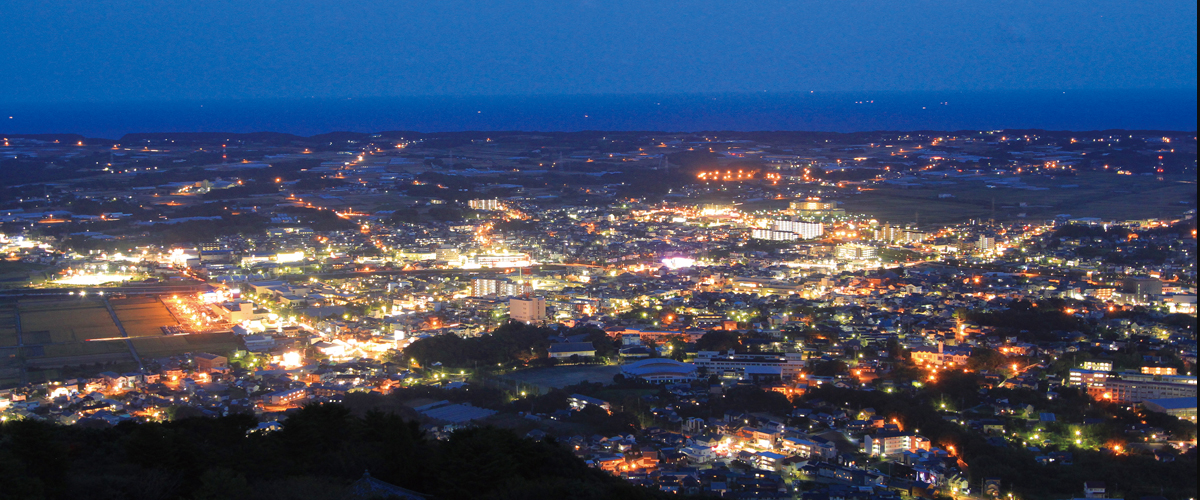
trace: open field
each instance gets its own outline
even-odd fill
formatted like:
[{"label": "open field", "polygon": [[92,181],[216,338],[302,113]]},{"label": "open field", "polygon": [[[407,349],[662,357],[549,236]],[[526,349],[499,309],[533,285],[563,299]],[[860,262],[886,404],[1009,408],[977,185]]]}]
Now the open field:
[{"label": "open field", "polygon": [[660,389],[656,387],[651,388],[629,389],[623,389],[609,388],[598,391],[592,395],[600,399],[612,402],[620,402],[629,397],[633,397],[637,398],[647,396],[651,396],[657,393]]},{"label": "open field", "polygon": [[87,341],[91,339],[120,337],[120,333],[104,305],[97,300],[67,299],[21,301],[16,309],[19,316],[24,347],[20,349],[27,366],[65,366],[130,360],[128,346],[122,341]]},{"label": "open field", "polygon": [[22,302],[19,307],[19,311],[23,334],[28,333],[25,339],[25,345],[53,343],[81,342],[89,339],[119,337],[120,333],[105,307],[99,301],[67,300]]},{"label": "open field", "polygon": [[207,352],[217,354],[226,354],[242,347],[235,334],[229,333],[210,333],[163,337],[148,337],[136,338],[131,341],[140,356],[144,358],[164,357],[189,352]]},{"label": "open field", "polygon": [[16,327],[16,313],[14,307],[10,305],[4,305],[0,307],[0,347],[10,347],[18,345],[18,337]]},{"label": "open field", "polygon": [[[1034,220],[1052,218],[1059,214],[1069,214],[1073,217],[1093,217],[1122,220],[1154,218],[1173,218],[1196,205],[1196,180],[1169,176],[1160,181],[1154,176],[1088,173],[1072,177],[1026,176],[997,176],[955,177],[931,179],[921,178],[908,187],[886,185],[840,200],[847,212],[869,214],[880,220],[895,223],[913,222],[919,217],[920,223],[941,224],[991,217],[993,201],[995,205],[995,218],[999,220],[1019,220],[1018,214],[1025,213],[1025,218]],[[952,194],[954,198],[938,198],[943,194]]]},{"label": "open field", "polygon": [[27,370],[47,368],[60,368],[100,364],[134,362],[127,348],[121,344],[123,352],[118,352],[94,354],[88,354],[76,356],[67,356],[26,358],[25,363]]},{"label": "open field", "polygon": [[45,357],[83,356],[101,354],[128,353],[128,348],[124,341],[120,340],[113,340],[111,341],[85,342],[79,342],[59,344],[50,344],[41,347]]},{"label": "open field", "polygon": [[[28,368],[53,368],[102,363],[119,363],[132,361],[126,341],[119,338],[121,334],[108,311],[100,301],[73,299],[22,301],[17,309],[21,323],[24,347],[20,349]],[[162,302],[146,296],[111,300],[112,307],[140,357],[154,358],[189,352],[210,352],[223,354],[242,347],[233,333],[204,334],[183,336],[164,336],[161,327],[178,324]],[[4,341],[4,310],[0,307],[0,342]],[[0,358],[0,378],[4,378],[5,361]],[[16,359],[16,349],[12,349],[12,360]],[[12,345],[16,345],[14,328]],[[101,338],[114,340],[88,340]]]},{"label": "open field", "polygon": [[521,370],[504,375],[499,378],[518,381],[525,384],[534,385],[546,390],[553,388],[560,388],[584,382],[593,382],[612,383],[614,376],[620,372],[620,367],[613,365],[577,365],[573,366],[561,366]]},{"label": "open field", "polygon": [[178,326],[174,318],[160,301],[152,297],[135,297],[124,299],[112,300],[111,303],[118,318],[128,335],[132,338],[140,337],[163,336],[162,326]]},{"label": "open field", "polygon": [[15,347],[0,347],[0,387],[11,387],[19,384],[22,380],[22,364],[19,356],[19,349]]},{"label": "open field", "polygon": [[402,206],[412,206],[403,202],[414,198],[391,194],[337,193],[336,198],[321,198],[315,195],[303,196],[304,202],[311,202],[313,206],[331,209],[340,209],[352,207],[357,211],[366,211],[392,209]]},{"label": "open field", "polygon": [[[27,377],[30,383],[36,383],[52,381],[60,381],[67,378],[95,376],[98,371],[111,371],[119,373],[126,373],[138,370],[139,366],[137,362],[133,361],[126,350],[124,357],[111,356],[107,357],[92,357],[95,361],[88,363],[69,363],[57,365],[35,366],[30,366],[27,372]],[[97,362],[101,366],[96,366]]]},{"label": "open field", "polygon": [[137,338],[131,341],[139,356],[151,358],[158,357],[162,357],[187,352],[191,349],[185,337],[181,336],[176,336],[172,337],[161,337],[157,338],[147,337]]},{"label": "open field", "polygon": [[0,372],[6,369],[19,368],[20,366],[20,362],[18,357],[19,349],[14,347],[8,347],[4,348],[0,348]]},{"label": "open field", "polygon": [[41,272],[47,270],[46,266],[38,264],[0,260],[0,288],[18,288],[28,286],[32,283],[43,281],[44,277]]}]

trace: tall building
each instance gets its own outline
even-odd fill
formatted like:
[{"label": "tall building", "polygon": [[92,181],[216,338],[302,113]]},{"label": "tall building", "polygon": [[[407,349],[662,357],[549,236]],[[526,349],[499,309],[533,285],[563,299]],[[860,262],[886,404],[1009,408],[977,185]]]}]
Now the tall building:
[{"label": "tall building", "polygon": [[751,230],[751,238],[772,241],[792,241],[797,240],[799,236],[795,233],[788,231],[783,231],[771,229],[755,228]]},{"label": "tall building", "polygon": [[893,226],[885,224],[876,230],[874,235],[876,240],[895,242],[913,243],[925,240],[928,236],[928,234],[915,229]]},{"label": "tall building", "polygon": [[441,262],[453,262],[459,260],[460,255],[458,249],[450,246],[440,246],[435,252],[435,260]]},{"label": "tall building", "polygon": [[1122,292],[1133,294],[1140,299],[1148,296],[1159,295],[1163,294],[1163,282],[1159,279],[1147,277],[1130,277],[1122,279]]},{"label": "tall building", "polygon": [[824,231],[823,224],[812,222],[784,220],[785,221],[773,221],[771,229],[778,231],[785,231],[793,233],[804,239],[810,239],[822,236]]},{"label": "tall building", "polygon": [[890,241],[894,241],[898,239],[898,235],[903,233],[903,229],[897,226],[893,226],[886,224],[875,230],[875,240]]},{"label": "tall building", "polygon": [[853,243],[836,246],[835,257],[842,260],[865,260],[872,259],[877,257],[877,249],[871,246]]},{"label": "tall building", "polygon": [[831,202],[811,201],[808,200],[804,201],[791,201],[788,208],[796,215],[803,217],[824,217],[828,216],[843,217],[846,215],[845,209],[835,207],[837,202]]},{"label": "tall building", "polygon": [[533,287],[527,282],[516,282],[508,279],[486,278],[476,278],[472,284],[471,296],[482,297],[490,295],[494,295],[500,297],[517,296],[533,292]]},{"label": "tall building", "polygon": [[981,252],[988,252],[994,250],[996,245],[995,239],[992,237],[984,236],[980,236],[979,240],[978,240],[976,245],[976,249]]},{"label": "tall building", "polygon": [[484,296],[497,294],[501,280],[492,278],[476,278],[473,282],[471,295],[475,297],[484,297]]},{"label": "tall building", "polygon": [[905,452],[917,452],[917,450],[929,450],[931,446],[929,439],[916,434],[890,431],[882,431],[874,435],[868,435],[864,440],[865,446],[871,456],[885,456],[899,454]]},{"label": "tall building", "polygon": [[509,315],[510,319],[527,323],[532,323],[545,321],[547,317],[546,312],[546,303],[544,297],[535,297],[515,298],[509,298]]},{"label": "tall building", "polygon": [[470,208],[475,210],[498,211],[503,209],[501,202],[497,199],[475,199],[469,200],[468,204]]},{"label": "tall building", "polygon": [[788,207],[792,210],[808,210],[812,211],[817,210],[830,210],[835,208],[835,204],[831,202],[827,202],[804,200],[806,201],[791,201]]}]

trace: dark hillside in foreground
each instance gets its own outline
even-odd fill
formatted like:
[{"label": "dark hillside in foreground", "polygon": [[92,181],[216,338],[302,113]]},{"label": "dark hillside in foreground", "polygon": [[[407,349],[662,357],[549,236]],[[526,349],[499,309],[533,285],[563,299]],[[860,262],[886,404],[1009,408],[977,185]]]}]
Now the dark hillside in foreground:
[{"label": "dark hillside in foreground", "polygon": [[124,424],[105,429],[60,426],[29,420],[0,425],[0,473],[5,479],[0,498],[184,499],[347,499],[348,486],[368,472],[374,478],[442,500],[477,498],[512,499],[575,498],[579,499],[664,498],[662,493],[634,486],[590,467],[557,444],[524,439],[507,430],[480,428],[458,431],[447,441],[426,440],[415,423],[391,414],[369,413],[359,419],[343,406],[331,404],[307,406],[291,415],[280,431],[265,434],[247,433],[258,424],[252,416],[236,415],[218,418],[192,418],[168,423]]}]

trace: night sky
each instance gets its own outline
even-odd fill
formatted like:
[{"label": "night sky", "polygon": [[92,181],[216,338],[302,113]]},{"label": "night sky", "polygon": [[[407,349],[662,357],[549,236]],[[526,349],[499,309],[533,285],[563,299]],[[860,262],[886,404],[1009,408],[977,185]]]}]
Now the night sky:
[{"label": "night sky", "polygon": [[0,17],[0,102],[94,102],[98,101],[443,95],[450,96],[729,92],[851,91],[855,90],[1192,89],[1196,87],[1197,8],[1195,0],[1138,2],[1085,0],[1041,1],[755,1],[751,2],[619,0],[390,1],[352,0],[58,1],[7,2]]}]

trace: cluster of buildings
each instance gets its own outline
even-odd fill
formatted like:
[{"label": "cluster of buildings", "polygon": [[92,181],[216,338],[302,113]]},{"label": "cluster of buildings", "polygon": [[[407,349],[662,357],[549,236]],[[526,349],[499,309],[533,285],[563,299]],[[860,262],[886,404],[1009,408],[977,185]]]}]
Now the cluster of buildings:
[{"label": "cluster of buildings", "polygon": [[280,356],[264,356],[238,349],[228,357],[205,352],[148,360],[145,370],[124,373],[110,372],[0,391],[0,409],[6,418],[30,418],[70,425],[110,426],[126,421],[139,422],[160,421],[191,416],[222,416],[237,413],[256,415],[263,423],[258,430],[279,429],[278,421],[286,418],[286,411],[312,402],[339,402],[344,394],[355,391],[385,392],[402,381],[405,375],[392,373],[380,363],[367,361],[302,366]]},{"label": "cluster of buildings", "polygon": [[1147,365],[1141,366],[1139,370],[1114,371],[1112,360],[1087,360],[1078,367],[1069,370],[1069,385],[1083,389],[1095,399],[1127,404],[1139,404],[1148,409],[1190,420],[1196,421],[1196,401],[1197,377],[1178,373],[1174,367]]},{"label": "cluster of buildings", "polygon": [[[798,408],[789,415],[727,411],[722,418],[679,418],[670,407],[652,409],[654,414],[665,421],[678,420],[675,431],[650,426],[638,435],[561,436],[563,443],[591,465],[634,483],[674,493],[744,496],[788,497],[813,488],[799,488],[800,480],[853,488],[857,492],[880,498],[967,491],[967,481],[950,452],[932,446],[929,440],[915,433],[899,431],[897,424],[888,423],[870,407],[857,411],[835,407],[819,400],[814,408]],[[891,474],[864,466],[861,456],[896,461],[905,471]],[[612,408],[609,402],[576,394],[570,400],[574,411],[590,405],[606,409]],[[664,387],[681,399],[696,398],[696,384],[670,383]],[[571,411],[562,411],[541,417],[571,421]],[[801,418],[810,423],[802,429],[780,423]],[[531,430],[530,437],[541,439],[545,432]]]},{"label": "cluster of buildings", "polygon": [[[1195,339],[1196,288],[1194,208],[1157,220],[1111,220],[1058,214],[1042,217],[1030,203],[991,205],[991,215],[942,224],[887,220],[846,209],[877,190],[947,190],[977,184],[988,189],[1037,191],[1076,175],[1160,175],[1173,148],[1194,148],[1194,138],[1048,137],[989,132],[959,135],[889,134],[845,144],[809,141],[785,144],[698,135],[544,136],[517,134],[498,140],[376,134],[318,144],[242,137],[218,147],[199,139],[130,136],[115,144],[24,138],[7,139],[0,151],[26,160],[54,158],[42,180],[17,183],[17,201],[0,208],[0,252],[16,305],[0,311],[0,405],[5,416],[92,425],[240,412],[259,415],[267,432],[292,408],[358,391],[387,393],[397,386],[476,383],[466,373],[396,362],[413,341],[447,335],[478,340],[509,320],[558,329],[589,327],[603,331],[617,348],[609,357],[587,340],[562,337],[545,350],[552,363],[604,366],[628,381],[667,389],[640,431],[614,436],[555,435],[592,465],[662,491],[739,497],[795,495],[797,481],[826,483],[830,499],[844,486],[879,496],[972,491],[951,450],[866,409],[821,402],[787,413],[698,418],[685,411],[742,386],[799,397],[820,386],[910,394],[950,373],[978,373],[991,388],[1030,389],[1050,396],[1073,386],[1095,400],[1195,421]],[[156,296],[173,324],[163,325],[162,340],[177,352],[137,357],[135,364],[53,381],[24,360],[33,352],[54,359],[52,342],[20,329],[21,301],[99,296]],[[498,410],[447,400],[414,407],[437,435],[497,417]],[[1121,141],[1161,159],[1154,165],[1099,165],[1081,153],[1108,150]],[[576,393],[569,403],[580,415],[593,405],[611,413],[624,404]],[[188,349],[186,339],[229,334],[227,351]],[[993,401],[996,416],[1043,413]],[[862,465],[880,459],[905,466],[901,475]],[[568,413],[521,415],[529,423],[575,418]],[[1086,355],[1092,360],[1065,367],[1061,363]]]}]

